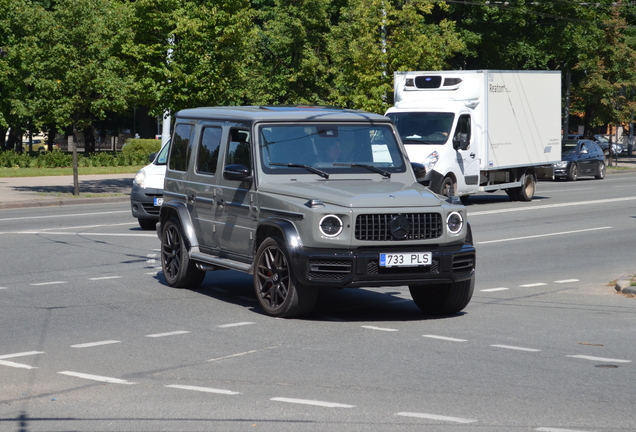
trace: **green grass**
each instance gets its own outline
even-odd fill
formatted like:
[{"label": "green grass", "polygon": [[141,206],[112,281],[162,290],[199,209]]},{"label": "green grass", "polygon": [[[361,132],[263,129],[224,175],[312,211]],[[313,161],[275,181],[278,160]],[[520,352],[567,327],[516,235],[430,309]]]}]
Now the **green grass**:
[{"label": "green grass", "polygon": [[[50,176],[54,176],[73,175],[73,169],[69,167],[70,168],[0,168],[0,178],[5,177],[27,177]],[[137,165],[135,166],[117,166],[111,167],[107,166],[99,167],[79,167],[78,170],[79,175],[106,174],[118,174],[135,173],[145,165]]]}]

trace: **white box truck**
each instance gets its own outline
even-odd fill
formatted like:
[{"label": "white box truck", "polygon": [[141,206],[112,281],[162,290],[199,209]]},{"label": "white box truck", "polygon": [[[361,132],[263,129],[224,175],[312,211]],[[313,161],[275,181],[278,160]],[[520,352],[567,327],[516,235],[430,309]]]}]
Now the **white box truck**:
[{"label": "white box truck", "polygon": [[394,121],[411,161],[424,164],[426,171],[423,183],[436,193],[448,196],[466,197],[481,191],[492,192],[504,189],[512,201],[531,201],[536,189],[536,168],[561,161],[561,73],[551,71],[518,71],[477,70],[473,71],[420,71],[398,72],[394,73],[394,106],[385,113]]}]

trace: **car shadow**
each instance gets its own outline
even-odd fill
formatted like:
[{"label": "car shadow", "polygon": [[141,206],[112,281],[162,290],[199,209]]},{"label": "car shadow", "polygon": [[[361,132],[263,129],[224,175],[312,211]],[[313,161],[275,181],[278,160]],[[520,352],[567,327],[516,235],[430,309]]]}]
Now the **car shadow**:
[{"label": "car shadow", "polygon": [[[295,319],[310,321],[379,322],[392,322],[436,320],[460,317],[467,313],[461,312],[456,314],[433,316],[424,314],[411,299],[407,287],[388,287],[384,289],[347,288],[343,289],[324,288],[320,292],[316,306],[310,314]],[[189,290],[217,300],[246,308],[259,315],[268,316],[260,307],[254,292],[252,277],[247,274],[231,270],[220,270],[207,273],[205,279],[199,288]],[[154,278],[163,284],[167,285],[163,274],[160,270]]]}]

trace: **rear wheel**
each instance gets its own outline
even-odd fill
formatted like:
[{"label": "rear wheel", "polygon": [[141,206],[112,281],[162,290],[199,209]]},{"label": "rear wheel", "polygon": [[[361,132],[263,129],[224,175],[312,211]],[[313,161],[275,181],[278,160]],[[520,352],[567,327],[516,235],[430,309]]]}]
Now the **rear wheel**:
[{"label": "rear wheel", "polygon": [[447,315],[457,313],[466,307],[472,297],[474,286],[474,275],[471,279],[464,281],[445,284],[427,285],[417,285],[409,286],[409,290],[416,305],[425,313],[431,315]]},{"label": "rear wheel", "polygon": [[606,167],[604,161],[600,161],[598,164],[597,170],[597,174],[595,176],[596,179],[604,179],[605,177],[606,171]]},{"label": "rear wheel", "polygon": [[567,175],[567,179],[571,181],[576,181],[578,177],[578,167],[576,163],[572,163],[569,168],[568,171]]},{"label": "rear wheel", "polygon": [[190,260],[189,256],[188,249],[181,225],[178,219],[173,217],[168,220],[163,227],[161,238],[161,260],[164,276],[169,286],[177,288],[196,288],[202,284],[206,272],[196,267],[196,263]]},{"label": "rear wheel", "polygon": [[288,252],[283,240],[278,237],[269,237],[259,246],[256,256],[256,266],[254,274],[254,287],[258,301],[267,314],[278,317],[288,317],[297,316],[309,313],[313,308],[317,300],[319,288],[314,286],[299,285],[295,280]]},{"label": "rear wheel", "polygon": [[522,180],[522,186],[517,189],[517,198],[519,201],[526,202],[532,201],[532,199],[536,190],[536,184],[535,177],[531,174],[525,174]]}]

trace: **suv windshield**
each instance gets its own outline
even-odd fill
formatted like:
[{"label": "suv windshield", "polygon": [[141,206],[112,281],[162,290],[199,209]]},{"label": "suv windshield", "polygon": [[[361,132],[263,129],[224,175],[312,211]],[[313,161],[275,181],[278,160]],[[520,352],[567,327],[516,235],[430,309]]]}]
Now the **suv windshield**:
[{"label": "suv windshield", "polygon": [[395,123],[404,144],[444,144],[450,135],[452,124],[453,126],[454,113],[424,112],[393,112],[386,115]]},{"label": "suv windshield", "polygon": [[274,174],[284,174],[297,173],[320,176],[326,178],[325,173],[362,172],[377,173],[386,177],[388,173],[405,172],[405,164],[392,129],[389,125],[326,123],[313,123],[295,124],[260,125],[258,134],[263,172]]}]

